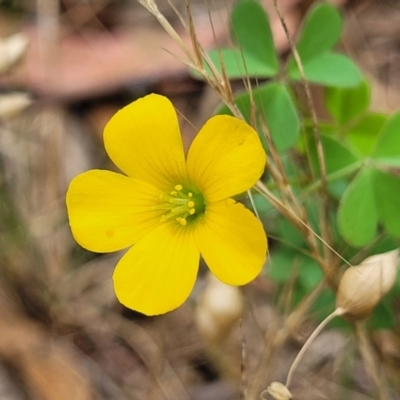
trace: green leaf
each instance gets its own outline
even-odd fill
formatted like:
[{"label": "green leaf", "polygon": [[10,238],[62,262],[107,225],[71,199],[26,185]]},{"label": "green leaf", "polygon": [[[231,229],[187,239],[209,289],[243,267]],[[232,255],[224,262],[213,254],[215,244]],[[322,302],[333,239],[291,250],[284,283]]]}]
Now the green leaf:
[{"label": "green leaf", "polygon": [[[327,4],[322,3],[314,7],[310,12],[306,18],[296,47],[300,57],[303,67],[305,76],[308,81],[321,84],[328,86],[349,87],[358,85],[361,81],[361,74],[356,66],[348,57],[331,51],[332,47],[340,39],[342,22],[338,11],[333,7]],[[290,77],[295,80],[300,80],[300,75],[296,63],[292,55],[289,61],[287,70]]]},{"label": "green leaf", "polygon": [[368,168],[361,171],[350,184],[339,204],[338,213],[338,228],[340,233],[346,242],[355,247],[360,247],[369,243],[375,238],[376,234],[378,219],[378,212],[376,208],[373,186],[375,170]]},{"label": "green leaf", "polygon": [[306,290],[309,291],[311,290],[323,279],[324,275],[319,265],[315,260],[311,258],[306,256],[302,256],[299,260],[298,275],[299,273],[299,281]]},{"label": "green leaf", "polygon": [[391,117],[384,125],[379,136],[378,141],[374,150],[372,156],[377,162],[383,165],[400,167],[400,111]]},{"label": "green leaf", "polygon": [[377,113],[367,113],[359,119],[357,123],[353,126],[348,129],[345,133],[346,138],[352,148],[361,156],[370,156],[375,146],[378,135],[381,129],[387,118],[385,115]]},{"label": "green leaf", "polygon": [[[270,83],[253,90],[253,99],[258,111],[256,115],[264,119],[270,131],[273,140],[279,152],[284,151],[293,146],[297,141],[300,129],[300,122],[297,111],[288,88],[284,85],[279,83]],[[251,104],[249,94],[246,92],[236,97],[235,101],[239,109],[247,121],[251,122]],[[216,112],[219,114],[232,114],[227,107],[224,106]],[[264,135],[260,135],[262,140]]]},{"label": "green leaf", "polygon": [[[356,156],[347,148],[341,143],[335,139],[329,136],[321,135],[321,139],[322,145],[324,152],[324,156],[326,171],[329,175],[345,168],[357,162],[358,160]],[[319,165],[315,141],[313,138],[310,142],[309,147],[310,160],[312,164],[314,170],[319,174]]]},{"label": "green leaf", "polygon": [[266,274],[273,280],[277,282],[285,282],[289,280],[292,273],[293,265],[293,261],[296,256],[297,252],[291,250],[284,246],[283,249],[272,252],[270,257],[271,261],[268,266],[266,270]]},{"label": "green leaf", "polygon": [[[317,298],[314,302],[310,310],[313,316],[319,320],[322,320],[334,310],[335,306],[335,294],[329,289],[325,289]],[[328,326],[333,326],[342,328],[344,327],[348,327],[349,323],[342,319],[337,318],[330,322]]]},{"label": "green leaf", "polygon": [[296,47],[303,64],[332,48],[336,44],[339,39],[341,34],[342,24],[341,17],[335,7],[325,3],[320,3],[311,9],[307,15],[300,33],[299,39]]},{"label": "green leaf", "polygon": [[343,196],[348,186],[348,181],[344,179],[339,179],[328,183],[329,194],[335,199],[339,201]]},{"label": "green leaf", "polygon": [[[255,207],[257,211],[261,218],[264,217],[269,216],[274,214],[275,210],[275,209],[262,195],[258,193],[254,193],[253,195],[253,199]],[[249,208],[252,208],[252,204],[249,199],[246,203]]]},{"label": "green leaf", "polygon": [[[394,237],[385,236],[379,240],[370,250],[370,255],[380,254],[394,250],[400,247],[398,241],[397,242],[392,238]],[[400,274],[398,274],[398,279],[400,284]]]},{"label": "green leaf", "polygon": [[325,89],[325,103],[328,111],[332,115],[339,125],[343,125],[350,121],[368,109],[370,98],[370,88],[367,82],[363,81],[357,86],[348,88],[330,87]]},{"label": "green leaf", "polygon": [[388,299],[384,299],[387,301],[380,302],[376,307],[372,315],[368,320],[368,326],[371,330],[384,329],[393,329],[396,324],[397,317],[391,305],[385,303],[389,303]]},{"label": "green leaf", "polygon": [[[347,87],[357,86],[362,80],[362,76],[356,65],[347,57],[341,54],[330,52],[326,52],[304,63],[303,64],[304,73],[307,80],[311,82],[328,86]],[[300,80],[300,74],[297,68],[297,65],[293,64],[288,71],[290,77],[295,80]]]},{"label": "green leaf", "polygon": [[[271,30],[268,17],[264,9],[258,1],[254,0],[242,0],[237,3],[232,12],[231,17],[231,35],[233,40],[237,42],[241,50],[246,56],[247,61],[247,55],[252,57],[264,66],[264,75],[267,70],[270,75],[274,75],[279,71],[279,65],[277,55],[275,49]],[[249,69],[249,75],[252,75]]]},{"label": "green leaf", "polygon": [[400,237],[400,220],[399,216],[400,204],[400,178],[385,172],[377,170],[375,173],[375,177],[374,188],[378,213],[379,214],[380,220],[389,234],[396,237]]},{"label": "green leaf", "polygon": [[278,237],[284,242],[287,246],[295,248],[300,248],[305,247],[305,243],[304,238],[301,234],[287,219],[281,218],[278,223],[277,232]]},{"label": "green leaf", "polygon": [[[222,72],[221,60],[229,78],[236,79],[246,76],[269,77],[275,75],[275,71],[251,55],[244,52],[240,52],[239,50],[227,49],[219,50],[213,50],[209,52],[209,56],[218,71]],[[207,71],[211,74],[210,68],[206,67]]]},{"label": "green leaf", "polygon": [[271,83],[253,92],[254,99],[258,109],[264,116],[274,142],[278,151],[285,151],[294,145],[297,141],[300,129],[300,120],[290,92],[284,84],[276,83]]}]

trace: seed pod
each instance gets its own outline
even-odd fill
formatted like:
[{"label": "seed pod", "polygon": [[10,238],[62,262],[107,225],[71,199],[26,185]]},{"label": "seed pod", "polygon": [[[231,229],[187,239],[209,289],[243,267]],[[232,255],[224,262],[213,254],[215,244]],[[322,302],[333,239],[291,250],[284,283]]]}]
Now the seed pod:
[{"label": "seed pod", "polygon": [[16,63],[24,54],[26,50],[28,43],[26,36],[21,33],[17,33],[5,39],[0,39],[0,73],[4,73]]},{"label": "seed pod", "polygon": [[266,392],[276,400],[290,400],[292,399],[292,395],[288,388],[283,384],[279,382],[272,382],[268,388],[267,388]]},{"label": "seed pod", "polygon": [[32,101],[30,97],[27,93],[11,93],[9,94],[0,95],[0,118],[8,118],[13,116],[31,104]]},{"label": "seed pod", "polygon": [[398,254],[398,250],[394,250],[389,252],[372,256],[363,261],[360,265],[351,267],[347,269],[341,278],[338,289],[336,301],[336,307],[341,310],[341,315],[346,319],[350,321],[355,321],[363,319],[369,316],[375,307],[385,294],[391,289],[395,282],[397,274]]},{"label": "seed pod", "polygon": [[196,312],[195,318],[198,329],[204,340],[211,344],[217,344],[227,336],[235,323],[239,320],[243,312],[243,299],[239,288],[234,286],[227,285],[221,282],[211,274],[208,275],[207,286],[200,299]]}]

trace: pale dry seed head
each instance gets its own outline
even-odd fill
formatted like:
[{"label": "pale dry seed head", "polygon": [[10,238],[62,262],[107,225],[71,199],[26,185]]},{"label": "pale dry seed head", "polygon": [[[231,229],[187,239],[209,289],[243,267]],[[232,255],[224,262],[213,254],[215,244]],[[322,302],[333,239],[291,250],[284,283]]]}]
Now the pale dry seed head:
[{"label": "pale dry seed head", "polygon": [[0,40],[0,73],[4,73],[10,69],[20,58],[24,55],[28,45],[28,41],[25,35],[21,33],[17,33],[6,38]]},{"label": "pale dry seed head", "polygon": [[197,306],[195,318],[197,327],[201,335],[205,341],[211,344],[216,344],[226,337],[242,315],[243,311],[243,298],[239,288],[234,286],[226,285],[209,273],[207,281],[207,286],[202,295]]},{"label": "pale dry seed head", "polygon": [[8,118],[13,116],[31,104],[32,100],[28,93],[20,93],[13,93],[2,95],[0,95],[0,118]]},{"label": "pale dry seed head", "polygon": [[272,382],[268,388],[267,388],[266,392],[276,400],[290,400],[292,399],[292,395],[288,388],[283,384],[279,382]]},{"label": "pale dry seed head", "polygon": [[391,289],[395,282],[397,274],[398,256],[398,249],[385,253],[376,255],[369,257],[359,265],[348,268],[340,279],[336,300],[336,307],[341,310],[341,315],[346,319],[353,321],[361,320],[369,316],[375,307],[385,294]]}]

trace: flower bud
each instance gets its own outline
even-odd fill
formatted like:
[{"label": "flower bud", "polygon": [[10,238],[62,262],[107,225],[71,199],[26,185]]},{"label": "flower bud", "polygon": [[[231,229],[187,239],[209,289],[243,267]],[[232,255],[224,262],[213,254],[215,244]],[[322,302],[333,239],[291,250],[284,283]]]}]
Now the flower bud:
[{"label": "flower bud", "polygon": [[220,281],[210,273],[207,280],[207,286],[200,299],[196,312],[196,322],[198,329],[204,340],[211,344],[216,344],[225,338],[229,333],[234,325],[239,319],[243,312],[243,300],[239,287],[227,285]]},{"label": "flower bud", "polygon": [[292,395],[287,387],[283,384],[279,382],[272,382],[266,391],[269,395],[273,397],[274,400],[288,400],[292,399]]},{"label": "flower bud", "polygon": [[347,269],[341,278],[338,289],[336,301],[336,306],[342,316],[350,321],[356,321],[368,317],[372,312],[374,308],[386,293],[391,289],[395,282],[397,274],[398,254],[398,250],[394,250],[389,252],[372,256],[363,261],[360,265],[351,267]]}]

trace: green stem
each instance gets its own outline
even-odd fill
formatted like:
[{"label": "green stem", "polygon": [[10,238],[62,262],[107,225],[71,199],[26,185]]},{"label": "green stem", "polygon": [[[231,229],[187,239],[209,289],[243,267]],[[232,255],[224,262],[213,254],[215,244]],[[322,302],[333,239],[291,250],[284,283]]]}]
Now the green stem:
[{"label": "green stem", "polygon": [[[352,174],[361,168],[364,164],[364,160],[360,160],[352,164],[333,173],[326,176],[326,181],[328,182],[332,182],[336,180],[344,178]],[[318,180],[312,184],[304,189],[303,188],[302,194],[304,195],[308,195],[313,192],[317,190],[322,186],[322,180]]]}]

